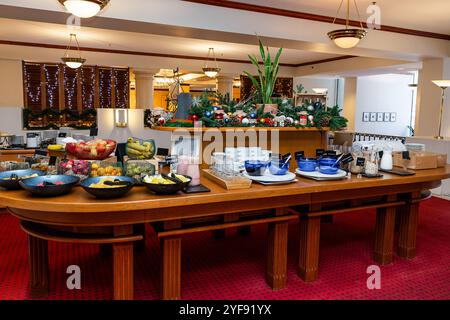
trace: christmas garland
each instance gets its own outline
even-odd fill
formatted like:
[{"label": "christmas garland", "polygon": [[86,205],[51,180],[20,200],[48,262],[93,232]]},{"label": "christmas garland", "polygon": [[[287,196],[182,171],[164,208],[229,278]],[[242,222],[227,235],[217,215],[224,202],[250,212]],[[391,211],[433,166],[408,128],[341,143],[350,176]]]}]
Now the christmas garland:
[{"label": "christmas garland", "polygon": [[257,108],[254,95],[238,103],[235,101],[230,101],[229,96],[225,96],[208,91],[206,91],[199,97],[193,98],[191,109],[190,108],[189,123],[185,120],[173,119],[172,115],[168,113],[153,115],[151,110],[146,111],[146,123],[152,126],[179,127],[194,127],[193,122],[201,121],[204,127],[295,127],[299,129],[304,128],[316,128],[320,130],[324,128],[329,128],[333,131],[341,130],[346,127],[348,120],[341,116],[341,109],[337,106],[327,108],[320,102],[309,101],[300,106],[294,106],[293,99],[286,99],[274,98],[273,101],[278,106],[277,110],[270,112],[264,112],[264,107]]},{"label": "christmas garland", "polygon": [[[95,109],[86,109],[79,113],[75,110],[67,109],[60,111],[49,108],[47,108],[41,111],[33,111],[28,108],[24,108],[22,117],[23,117],[24,130],[42,130],[59,129],[60,125],[54,121],[58,121],[65,116],[71,121],[92,122],[92,125],[85,125],[71,124],[70,126],[75,129],[80,130],[85,130],[97,127],[97,122],[96,117],[97,113]],[[39,121],[43,124],[40,126],[35,126],[31,125],[31,121]],[[51,118],[55,118],[59,120],[51,120]]]}]

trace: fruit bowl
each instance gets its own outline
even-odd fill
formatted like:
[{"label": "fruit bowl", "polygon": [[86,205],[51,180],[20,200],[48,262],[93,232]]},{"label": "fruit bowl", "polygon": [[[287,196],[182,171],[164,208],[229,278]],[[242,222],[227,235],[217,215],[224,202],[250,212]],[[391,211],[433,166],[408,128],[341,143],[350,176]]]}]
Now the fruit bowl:
[{"label": "fruit bowl", "polygon": [[127,177],[123,176],[112,176],[110,177],[95,177],[89,178],[81,182],[80,184],[85,191],[98,198],[104,199],[108,199],[121,197],[130,191],[137,182],[134,178]]},{"label": "fruit bowl", "polygon": [[110,154],[114,152],[117,144],[116,141],[109,140],[96,139],[91,141],[86,142],[82,141],[75,143],[66,143],[66,149],[67,153],[81,160],[103,160],[107,158]]},{"label": "fruit bowl", "polygon": [[184,188],[184,184],[180,182],[171,181],[167,183],[163,183],[166,179],[160,176],[147,176],[142,179],[142,184],[147,187],[147,189],[153,193],[160,195],[167,195],[174,194],[180,191]]},{"label": "fruit bowl", "polygon": [[35,195],[45,197],[50,197],[63,195],[69,193],[76,184],[80,181],[79,177],[74,176],[62,175],[50,175],[46,176],[41,176],[24,180],[19,182],[22,187],[26,190]]},{"label": "fruit bowl", "polygon": [[16,170],[10,171],[0,172],[0,186],[8,190],[20,190],[21,188],[19,182],[30,177],[39,176],[44,176],[45,172],[38,170],[27,169],[25,170]]}]

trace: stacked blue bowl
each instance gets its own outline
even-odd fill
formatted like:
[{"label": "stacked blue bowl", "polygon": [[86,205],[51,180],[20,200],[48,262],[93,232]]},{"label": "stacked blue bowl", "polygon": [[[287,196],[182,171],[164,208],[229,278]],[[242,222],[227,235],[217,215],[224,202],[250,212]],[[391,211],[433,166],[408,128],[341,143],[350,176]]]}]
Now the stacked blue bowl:
[{"label": "stacked blue bowl", "polygon": [[298,166],[299,170],[306,172],[312,172],[316,171],[317,165],[317,159],[313,158],[298,158],[297,161]]},{"label": "stacked blue bowl", "polygon": [[339,164],[336,164],[336,159],[334,158],[322,158],[318,160],[319,164],[319,171],[323,174],[333,175],[338,173],[339,169]]},{"label": "stacked blue bowl", "polygon": [[273,159],[270,164],[269,166],[269,170],[272,175],[285,175],[289,169],[290,165],[290,161],[285,164],[281,161],[276,159]]}]

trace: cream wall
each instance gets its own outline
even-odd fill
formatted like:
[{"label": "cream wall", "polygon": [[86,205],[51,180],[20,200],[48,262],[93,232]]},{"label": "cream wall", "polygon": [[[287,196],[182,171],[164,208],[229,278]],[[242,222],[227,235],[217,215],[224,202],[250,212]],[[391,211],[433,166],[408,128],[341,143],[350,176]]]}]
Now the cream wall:
[{"label": "cream wall", "polygon": [[24,103],[23,100],[23,94],[22,65],[22,61],[0,59],[0,107],[23,107]]}]

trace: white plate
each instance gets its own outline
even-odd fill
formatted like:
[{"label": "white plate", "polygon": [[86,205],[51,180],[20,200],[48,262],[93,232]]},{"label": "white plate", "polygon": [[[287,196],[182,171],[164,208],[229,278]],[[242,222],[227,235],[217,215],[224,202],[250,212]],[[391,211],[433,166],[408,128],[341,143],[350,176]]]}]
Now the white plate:
[{"label": "white plate", "polygon": [[244,172],[245,177],[254,181],[261,182],[285,182],[295,180],[296,176],[293,172],[288,172],[284,175],[274,175],[266,173],[265,175],[261,176],[251,176]]},{"label": "white plate", "polygon": [[347,172],[343,170],[339,170],[336,174],[332,175],[320,173],[319,171],[309,172],[302,171],[297,168],[296,173],[300,176],[311,179],[323,181],[328,180],[338,180],[343,179],[347,176]]},{"label": "white plate", "polygon": [[274,182],[269,182],[259,181],[255,181],[255,183],[259,183],[259,184],[267,186],[278,185],[282,185],[298,182],[298,181],[299,180],[295,179],[290,181]]}]

